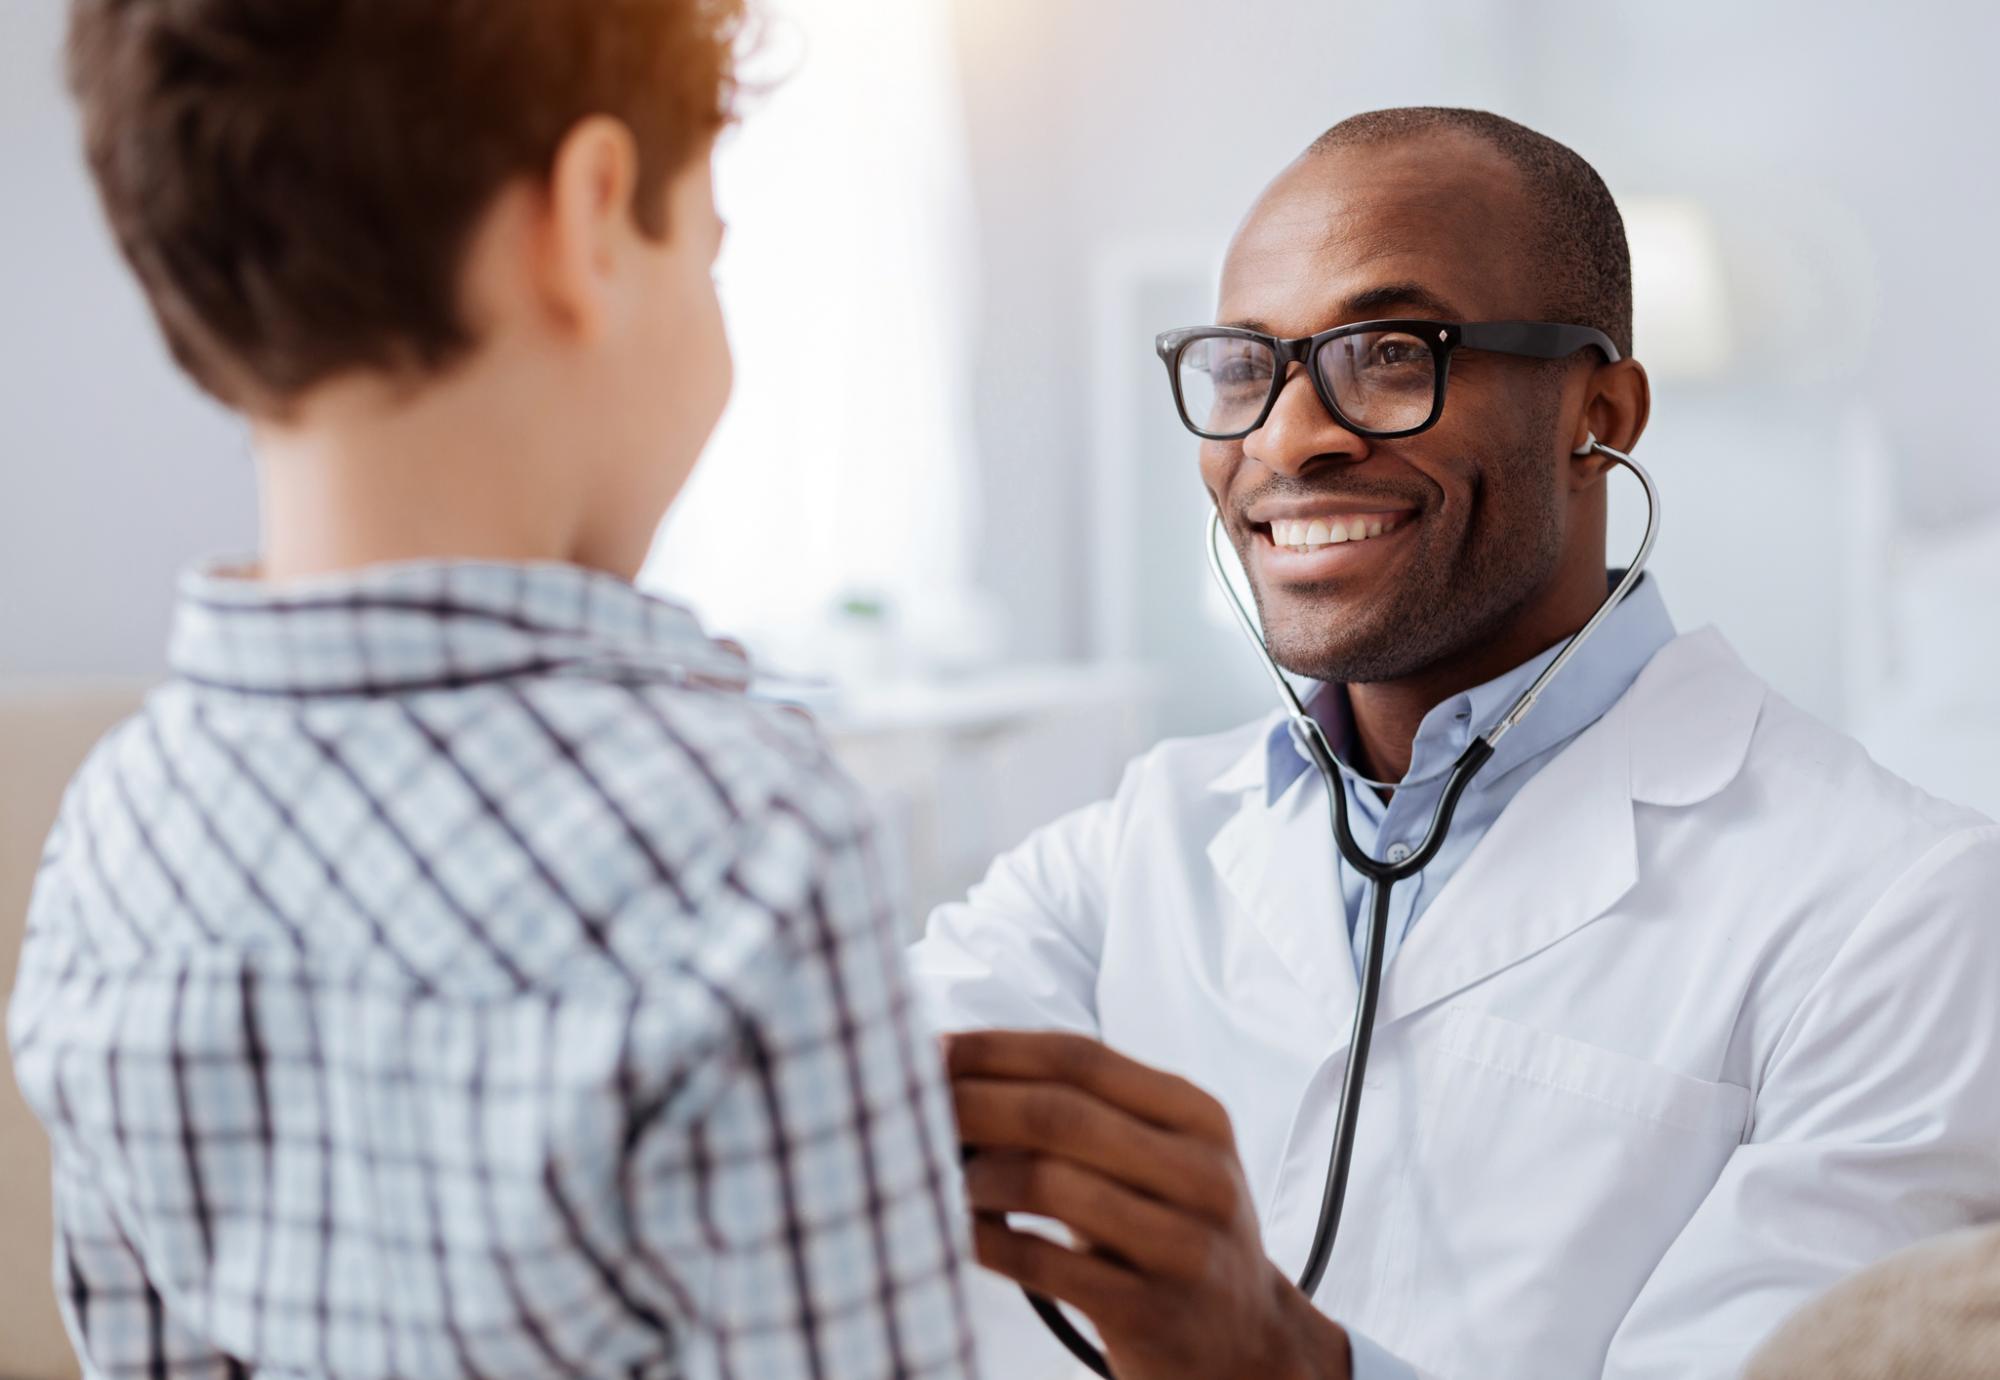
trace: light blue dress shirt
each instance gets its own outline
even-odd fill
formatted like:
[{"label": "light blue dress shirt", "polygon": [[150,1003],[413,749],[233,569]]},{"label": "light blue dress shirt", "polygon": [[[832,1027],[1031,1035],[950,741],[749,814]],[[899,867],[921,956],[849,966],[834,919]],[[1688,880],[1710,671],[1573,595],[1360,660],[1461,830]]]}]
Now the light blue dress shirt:
[{"label": "light blue dress shirt", "polygon": [[[1677,634],[1653,578],[1647,575],[1609,616],[1546,690],[1531,713],[1505,737],[1460,800],[1451,828],[1439,852],[1421,874],[1394,887],[1384,948],[1385,964],[1393,961],[1405,936],[1521,788],[1624,695],[1650,660]],[[1476,735],[1489,730],[1560,651],[1560,643],[1513,670],[1438,704],[1423,718],[1413,744],[1410,768],[1387,802],[1373,788],[1345,778],[1351,828],[1360,847],[1375,857],[1398,861],[1421,845],[1453,765]],[[1307,705],[1341,759],[1351,761],[1355,733],[1346,686],[1328,683],[1308,692]],[[1273,803],[1311,767],[1291,737],[1289,723],[1279,723],[1268,740],[1268,798]],[[1418,1380],[1414,1369],[1362,1335],[1350,1331],[1354,1380]],[[1365,950],[1369,881],[1340,858],[1339,879],[1358,971]]]}]

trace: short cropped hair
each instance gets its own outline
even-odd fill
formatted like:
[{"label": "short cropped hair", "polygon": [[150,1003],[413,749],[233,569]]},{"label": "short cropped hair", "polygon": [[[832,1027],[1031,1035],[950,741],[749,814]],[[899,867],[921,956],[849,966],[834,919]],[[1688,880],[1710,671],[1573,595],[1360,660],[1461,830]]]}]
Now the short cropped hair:
[{"label": "short cropped hair", "polygon": [[82,113],[86,154],[116,241],[138,276],[175,359],[211,395],[246,412],[280,414],[313,386],[351,370],[438,372],[476,344],[459,297],[465,254],[482,216],[507,182],[547,174],[564,138],[583,118],[609,114],[632,129],[642,159],[633,213],[644,234],[665,238],[667,187],[733,115],[744,0],[72,0],[67,70]]},{"label": "short cropped hair", "polygon": [[1590,164],[1567,146],[1509,119],[1483,111],[1443,107],[1405,107],[1362,113],[1331,127],[1308,148],[1309,156],[1340,148],[1383,144],[1452,131],[1483,141],[1506,158],[1522,174],[1531,220],[1527,245],[1543,298],[1538,309],[1547,320],[1594,327],[1606,333],[1624,356],[1632,353],[1632,281],[1629,249],[1622,216],[1605,183]]}]

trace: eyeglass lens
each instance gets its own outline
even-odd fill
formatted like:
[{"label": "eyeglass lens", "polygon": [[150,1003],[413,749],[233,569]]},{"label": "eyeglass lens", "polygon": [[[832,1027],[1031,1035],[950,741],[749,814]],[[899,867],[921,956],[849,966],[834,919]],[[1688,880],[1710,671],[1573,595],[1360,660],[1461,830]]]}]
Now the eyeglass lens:
[{"label": "eyeglass lens", "polygon": [[[1436,357],[1427,341],[1403,331],[1368,331],[1334,337],[1320,346],[1313,360],[1321,381],[1348,422],[1371,432],[1395,432],[1422,426],[1430,417],[1436,394]],[[1210,436],[1231,436],[1253,429],[1270,396],[1278,357],[1267,341],[1234,336],[1204,336],[1189,342],[1180,353],[1177,368],[1184,419],[1191,429]]]}]

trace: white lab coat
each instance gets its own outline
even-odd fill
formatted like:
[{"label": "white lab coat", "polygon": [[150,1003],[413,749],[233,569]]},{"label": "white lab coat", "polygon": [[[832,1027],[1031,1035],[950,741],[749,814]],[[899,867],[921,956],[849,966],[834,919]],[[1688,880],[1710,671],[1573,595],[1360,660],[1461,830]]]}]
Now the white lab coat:
[{"label": "white lab coat", "polygon": [[[1527,783],[1411,930],[1387,970],[1344,1224],[1316,1304],[1431,1375],[1465,1380],[1730,1377],[1789,1310],[1856,1267],[1926,1235],[2000,1216],[2000,827],[1912,788],[1768,689],[1712,630],[1664,647],[1621,701]],[[1271,1257],[1289,1272],[1303,1263],[1319,1203],[1357,984],[1338,895],[1324,788],[1310,771],[1273,804],[1265,795],[1265,722],[1219,736],[1165,743],[1132,765],[1116,798],[1065,817],[1001,860],[966,903],[940,909],[912,957],[927,1007],[944,1027],[1071,1028],[1196,1082],[1229,1108]],[[1033,1328],[1024,1306],[988,1325]]]}]

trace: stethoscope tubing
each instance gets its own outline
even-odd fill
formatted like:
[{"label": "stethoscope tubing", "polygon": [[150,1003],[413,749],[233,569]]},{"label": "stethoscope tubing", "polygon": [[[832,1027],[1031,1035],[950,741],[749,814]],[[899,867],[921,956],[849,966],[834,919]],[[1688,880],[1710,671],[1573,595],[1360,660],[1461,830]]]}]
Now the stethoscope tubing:
[{"label": "stethoscope tubing", "polygon": [[[1208,516],[1206,544],[1211,573],[1233,615],[1278,691],[1296,740],[1326,782],[1335,841],[1346,862],[1370,881],[1370,917],[1327,1177],[1314,1236],[1297,1283],[1308,1299],[1315,1295],[1327,1269],[1343,1212],[1382,979],[1382,958],[1394,885],[1420,873],[1441,849],[1461,797],[1504,737],[1527,718],[1548,686],[1641,579],[1658,537],[1661,503],[1651,474],[1630,456],[1591,437],[1586,451],[1604,454],[1638,478],[1647,500],[1647,526],[1636,556],[1606,599],[1487,733],[1475,739],[1449,769],[1449,776],[1423,842],[1399,863],[1369,856],[1353,835],[1343,778],[1375,786],[1340,759],[1270,652],[1258,624],[1230,578],[1224,560],[1223,520],[1219,509]],[[1070,1324],[1054,1302],[1030,1292],[1027,1297],[1045,1324],[1077,1359],[1099,1376],[1112,1376],[1104,1356]]]}]

